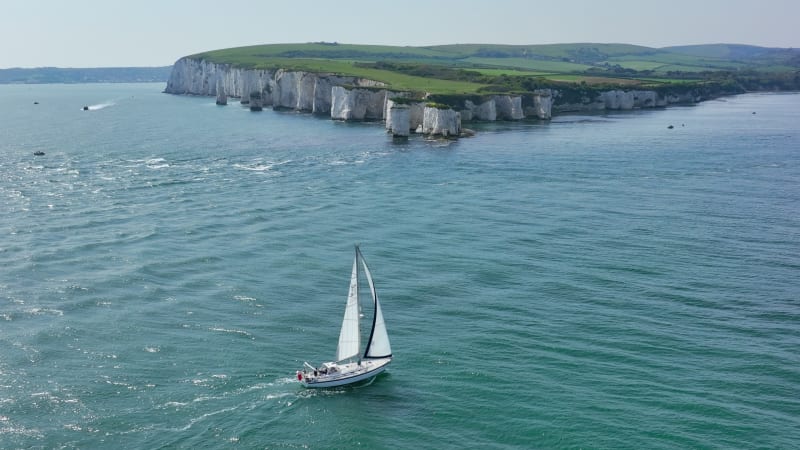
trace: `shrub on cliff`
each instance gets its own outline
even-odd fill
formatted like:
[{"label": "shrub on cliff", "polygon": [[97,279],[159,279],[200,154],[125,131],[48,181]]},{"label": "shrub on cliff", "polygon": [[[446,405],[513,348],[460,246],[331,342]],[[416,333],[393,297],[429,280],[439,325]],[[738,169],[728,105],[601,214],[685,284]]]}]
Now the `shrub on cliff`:
[{"label": "shrub on cliff", "polygon": [[428,102],[427,104],[426,102],[426,107],[434,108],[442,110],[446,110],[453,109],[453,107],[449,105],[442,103],[432,102]]},{"label": "shrub on cliff", "polygon": [[393,97],[389,99],[394,103],[400,105],[408,105],[421,102],[423,100],[419,97]]},{"label": "shrub on cliff", "polygon": [[449,108],[454,109],[459,109],[464,107],[466,101],[470,101],[474,104],[480,104],[491,99],[491,95],[460,94],[433,94],[428,97],[429,100],[434,103],[448,105]]}]

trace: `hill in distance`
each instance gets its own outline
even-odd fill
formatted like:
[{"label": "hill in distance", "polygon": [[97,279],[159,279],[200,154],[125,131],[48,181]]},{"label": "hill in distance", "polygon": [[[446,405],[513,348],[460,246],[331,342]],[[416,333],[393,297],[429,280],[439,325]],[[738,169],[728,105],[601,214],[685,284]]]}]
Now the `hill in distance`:
[{"label": "hill in distance", "polygon": [[548,73],[572,73],[595,69],[623,68],[665,75],[671,72],[694,72],[747,69],[771,71],[790,71],[800,69],[800,49],[778,49],[741,45],[719,44],[671,47],[660,49],[627,44],[611,44],[589,43],[532,45],[459,44],[423,47],[409,47],[343,44],[319,42],[302,44],[269,44],[218,50],[191,55],[213,61],[257,68],[273,68],[292,60],[295,66],[309,64],[308,59],[320,59],[347,62],[387,61],[449,64],[465,68],[489,68],[496,67]]},{"label": "hill in distance", "polygon": [[0,84],[16,84],[75,83],[95,83],[102,82],[109,83],[162,82],[167,81],[172,66],[163,67],[126,67],[104,68],[59,68],[53,67],[0,69]]},{"label": "hill in distance", "polygon": [[690,83],[725,80],[743,84],[742,90],[769,89],[800,89],[800,50],[769,48],[743,45],[719,44],[655,48],[626,44],[587,43],[532,45],[458,44],[421,47],[341,44],[333,41],[296,44],[268,44],[217,50],[194,54],[191,58],[252,69],[281,69],[331,73],[362,77],[381,81],[394,88],[441,93],[465,93],[525,91],[555,83],[578,83],[587,85],[652,87],[665,84]]}]

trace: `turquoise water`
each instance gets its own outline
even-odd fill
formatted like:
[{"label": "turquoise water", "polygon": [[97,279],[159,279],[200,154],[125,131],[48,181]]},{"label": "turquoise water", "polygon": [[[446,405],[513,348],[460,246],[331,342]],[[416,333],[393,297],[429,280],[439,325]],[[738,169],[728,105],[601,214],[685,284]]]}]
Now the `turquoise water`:
[{"label": "turquoise water", "polygon": [[[622,114],[560,117],[547,124],[479,125],[477,137],[456,141],[392,141],[378,124],[345,124],[294,113],[252,113],[236,105],[216,107],[212,99],[161,95],[162,85],[106,85],[0,86],[0,391],[0,448],[797,448],[800,433],[800,95],[744,95],[687,107]],[[366,386],[320,391],[303,390],[293,377],[304,361],[318,363],[333,357],[347,293],[353,244],[359,242],[375,277],[395,357],[387,373]]]}]

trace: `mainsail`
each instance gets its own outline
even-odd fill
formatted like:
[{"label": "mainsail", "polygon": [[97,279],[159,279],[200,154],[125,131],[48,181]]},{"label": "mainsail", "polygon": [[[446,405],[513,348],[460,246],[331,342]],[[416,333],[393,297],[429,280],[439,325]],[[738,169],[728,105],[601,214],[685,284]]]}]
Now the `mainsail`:
[{"label": "mainsail", "polygon": [[336,360],[341,361],[355,357],[359,354],[360,342],[359,312],[358,297],[358,251],[353,265],[349,291],[348,298],[343,320],[339,338]]}]

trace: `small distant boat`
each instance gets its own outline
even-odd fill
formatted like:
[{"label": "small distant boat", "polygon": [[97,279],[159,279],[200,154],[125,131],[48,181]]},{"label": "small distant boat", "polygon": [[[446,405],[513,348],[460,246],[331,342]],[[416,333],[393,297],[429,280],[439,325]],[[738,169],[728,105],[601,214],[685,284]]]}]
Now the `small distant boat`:
[{"label": "small distant boat", "polygon": [[[356,245],[349,292],[337,348],[336,361],[327,362],[316,368],[305,361],[303,371],[296,371],[297,378],[305,388],[323,388],[341,386],[371,379],[385,370],[393,358],[387,331],[371,274],[358,246]],[[361,337],[360,320],[362,316],[359,301],[360,284],[359,275],[361,271],[368,287],[372,313],[370,330],[364,351],[361,351]]]},{"label": "small distant boat", "polygon": [[83,106],[83,108],[81,108],[85,111],[88,111],[89,109],[89,107],[87,106]]},{"label": "small distant boat", "polygon": [[45,152],[41,151],[35,151],[33,154],[36,156],[44,156],[45,154]]}]

